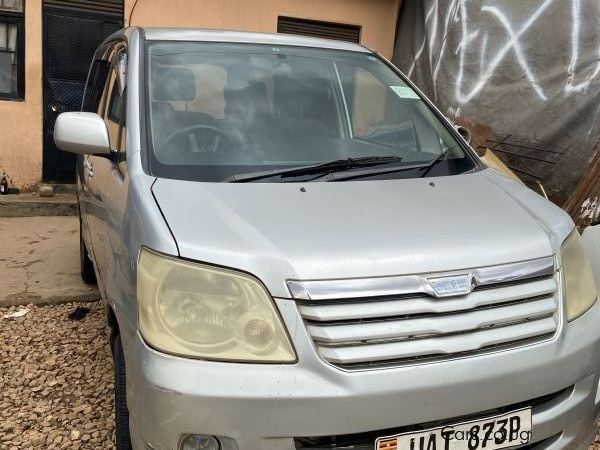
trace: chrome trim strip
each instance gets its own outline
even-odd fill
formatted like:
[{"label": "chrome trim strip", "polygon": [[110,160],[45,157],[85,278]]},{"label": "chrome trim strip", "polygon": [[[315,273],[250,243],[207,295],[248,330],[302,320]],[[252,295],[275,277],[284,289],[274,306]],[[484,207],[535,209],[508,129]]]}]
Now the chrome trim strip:
[{"label": "chrome trim strip", "polygon": [[444,336],[428,339],[420,339],[350,346],[329,346],[318,343],[317,347],[320,354],[324,359],[332,364],[341,366],[360,363],[384,362],[392,360],[405,360],[409,358],[423,357],[450,356],[455,354],[476,351],[496,345],[509,344],[522,340],[538,338],[556,332],[558,319],[550,317],[543,319],[502,327],[480,330],[469,333]]},{"label": "chrome trim strip", "polygon": [[487,267],[474,270],[473,272],[478,285],[487,285],[505,283],[513,281],[521,280],[551,275],[556,271],[554,257],[548,257],[540,259],[527,261],[492,267]]},{"label": "chrome trim strip", "polygon": [[[482,286],[505,283],[552,275],[556,270],[555,260],[553,256],[533,260],[435,275],[413,275],[367,278],[316,280],[288,280],[287,285],[292,298],[300,300],[331,300],[403,295],[420,293],[429,295],[436,298],[466,295],[478,286]],[[445,283],[443,289],[434,288],[446,278],[457,285],[454,289]],[[455,283],[461,277],[467,277],[469,288],[465,289],[464,283]]]},{"label": "chrome trim strip", "polygon": [[427,314],[464,313],[469,310],[482,307],[497,308],[508,302],[528,300],[537,297],[554,297],[559,282],[553,277],[533,281],[519,285],[506,285],[487,290],[476,290],[468,296],[457,302],[455,298],[437,299],[424,295],[418,295],[407,298],[372,300],[367,302],[359,301],[330,303],[316,302],[312,304],[298,304],[298,309],[303,319],[315,322],[348,321],[362,319],[367,320],[376,319],[385,320],[390,317],[418,314]]},{"label": "chrome trim strip", "polygon": [[422,339],[426,339],[506,326],[527,322],[553,316],[558,308],[556,301],[551,296],[537,300],[522,303],[499,306],[491,311],[487,309],[470,311],[459,314],[442,315],[434,318],[428,317],[417,317],[371,321],[336,324],[311,323],[307,325],[309,333],[318,345],[338,346],[361,345],[384,341],[394,341]]}]

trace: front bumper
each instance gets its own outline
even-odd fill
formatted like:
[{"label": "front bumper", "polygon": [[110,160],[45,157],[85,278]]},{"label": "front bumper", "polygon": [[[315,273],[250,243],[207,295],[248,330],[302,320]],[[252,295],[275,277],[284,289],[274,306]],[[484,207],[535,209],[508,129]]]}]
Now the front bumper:
[{"label": "front bumper", "polygon": [[[225,363],[184,359],[160,353],[148,347],[137,333],[131,333],[126,340],[128,399],[133,444],[135,449],[176,450],[182,434],[206,434],[227,437],[222,440],[223,448],[245,450],[293,449],[301,445],[293,437],[338,436],[380,430],[403,430],[415,425],[476,415],[541,398],[550,398],[533,407],[533,447],[546,449],[585,448],[596,433],[596,419],[600,410],[599,378],[600,362],[600,301],[584,315],[561,329],[551,341],[497,352],[450,360],[384,369],[347,372],[331,366],[318,357],[293,301],[277,299],[277,303],[295,345],[299,362],[291,365],[265,365]],[[372,443],[356,448],[373,448]]]}]

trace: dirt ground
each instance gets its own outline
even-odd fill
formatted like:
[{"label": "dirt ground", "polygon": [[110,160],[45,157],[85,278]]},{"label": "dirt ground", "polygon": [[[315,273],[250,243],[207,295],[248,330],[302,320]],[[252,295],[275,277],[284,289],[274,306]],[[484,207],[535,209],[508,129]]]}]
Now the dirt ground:
[{"label": "dirt ground", "polygon": [[99,295],[95,286],[86,285],[81,279],[79,265],[79,222],[77,217],[46,217],[6,218],[0,217],[0,263],[2,270],[0,277],[0,306],[6,306],[33,303],[50,303],[57,302],[95,300]]},{"label": "dirt ground", "polygon": [[69,320],[68,316],[78,304],[66,304],[41,307],[26,307],[29,311],[23,317],[7,318],[3,317],[21,311],[24,307],[0,308],[0,326],[2,337],[0,348],[0,441],[0,448],[8,450],[25,449],[113,449],[113,384],[112,361],[105,325],[105,316],[99,302],[80,304],[91,311],[80,321]]}]

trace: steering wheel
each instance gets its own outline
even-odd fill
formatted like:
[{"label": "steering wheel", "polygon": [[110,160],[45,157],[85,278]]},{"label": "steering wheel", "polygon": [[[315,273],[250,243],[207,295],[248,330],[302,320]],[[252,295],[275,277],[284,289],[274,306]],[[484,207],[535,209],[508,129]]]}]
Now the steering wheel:
[{"label": "steering wheel", "polygon": [[209,130],[220,136],[230,143],[231,139],[230,136],[227,135],[225,131],[217,127],[211,125],[203,124],[195,124],[175,131],[171,133],[168,137],[164,139],[161,145],[162,149],[167,149],[171,148],[169,144],[179,136],[184,134],[188,134],[197,130]]}]

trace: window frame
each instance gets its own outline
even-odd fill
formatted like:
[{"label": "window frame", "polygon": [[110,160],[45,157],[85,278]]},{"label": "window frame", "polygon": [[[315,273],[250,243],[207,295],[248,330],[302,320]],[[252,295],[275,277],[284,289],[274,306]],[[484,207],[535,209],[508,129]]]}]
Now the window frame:
[{"label": "window frame", "polygon": [[[115,75],[115,80],[112,91],[109,94],[105,120],[109,120],[118,125],[118,132],[117,165],[125,160],[126,148],[126,141],[125,137],[126,131],[127,101],[127,73],[129,69],[129,52],[127,44],[122,41],[114,47],[114,53],[111,60],[111,68]],[[120,92],[119,96],[122,100],[121,109],[121,116],[117,122],[113,120],[116,118],[111,115],[115,98],[113,98],[114,86],[116,85]],[[120,57],[122,53],[126,53],[124,61],[125,67],[125,76],[121,80],[120,71],[120,65],[121,61]],[[123,86],[120,85],[123,81]]]},{"label": "window frame", "polygon": [[[106,53],[107,58],[105,60],[108,64],[108,72],[104,84],[103,92],[100,98],[98,106],[98,113],[105,123],[109,133],[109,137],[111,153],[109,156],[115,167],[120,167],[126,160],[126,140],[125,136],[126,132],[127,98],[127,73],[125,73],[124,84],[121,96],[123,103],[121,116],[117,122],[114,117],[111,117],[111,111],[114,100],[113,95],[115,87],[120,88],[121,80],[119,74],[119,56],[123,51],[126,55],[125,62],[127,71],[129,62],[128,59],[129,50],[126,42],[121,39],[110,44]],[[108,122],[112,122],[112,124],[117,126],[117,132],[116,143],[112,143]]]},{"label": "window frame", "polygon": [[[150,90],[150,63],[149,52],[151,47],[157,43],[182,44],[205,42],[201,41],[180,39],[147,39],[142,30],[140,35],[139,58],[139,85],[143,90],[142,101],[140,105],[140,133],[142,170],[147,174],[154,177],[179,180],[215,183],[220,181],[208,180],[198,180],[192,177],[187,177],[180,169],[185,166],[163,165],[157,161],[154,152],[151,127],[151,97],[147,94]],[[469,170],[452,176],[474,173],[486,169],[485,165],[481,162],[475,151],[463,138],[449,120],[435,105],[413,82],[388,60],[379,53],[372,51],[365,51],[364,53],[384,64],[409,87],[414,91],[425,106],[439,122],[442,127],[449,133],[456,142],[459,149],[464,152],[465,158],[473,167]],[[269,46],[269,44],[250,42],[221,41],[213,42],[206,41],[205,43],[212,44]],[[316,46],[316,49],[330,50],[336,52],[354,54],[355,50],[335,49],[327,49]],[[295,48],[299,46],[286,44],[276,46]],[[346,123],[343,128],[350,127]]]},{"label": "window frame", "polygon": [[25,12],[14,12],[0,9],[0,23],[15,24],[17,27],[17,35],[15,52],[17,56],[17,93],[12,93],[0,92],[0,101],[4,100],[9,101],[25,101],[25,59],[26,55],[25,46]]},{"label": "window frame", "polygon": [[[123,51],[129,55],[129,47],[127,41],[120,37],[103,43],[96,51],[89,69],[84,95],[80,111],[95,113],[104,121],[110,136],[107,122],[112,120],[108,117],[114,83],[113,80],[118,83],[119,76],[115,73],[118,61],[116,55]],[[111,161],[115,170],[123,177],[123,164],[126,160],[126,127],[127,105],[127,92],[128,74],[126,73],[124,78],[123,107],[122,116],[119,122],[111,121],[118,126],[118,148],[113,149],[113,141],[110,141],[111,150],[110,154],[101,156]],[[126,60],[127,70],[129,70],[128,55]]]}]

